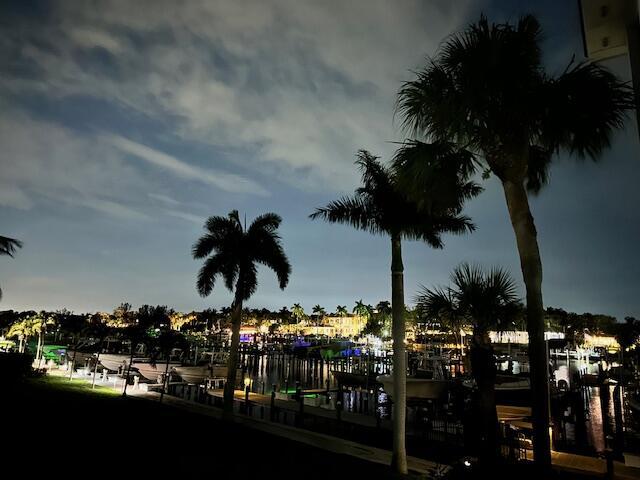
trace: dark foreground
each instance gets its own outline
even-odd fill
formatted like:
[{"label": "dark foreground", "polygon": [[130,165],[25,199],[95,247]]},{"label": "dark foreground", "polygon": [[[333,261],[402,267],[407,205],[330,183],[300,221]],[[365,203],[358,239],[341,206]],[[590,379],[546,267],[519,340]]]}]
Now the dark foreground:
[{"label": "dark foreground", "polygon": [[[10,478],[31,478],[44,474],[49,478],[76,479],[105,478],[174,478],[178,479],[229,478],[329,479],[342,478],[388,479],[397,478],[388,467],[315,448],[244,427],[146,400],[122,396],[110,389],[99,387],[94,391],[83,381],[54,377],[29,378],[16,384],[4,383],[0,391],[2,436],[0,444],[0,471],[11,472]],[[540,474],[530,465],[495,465],[482,471],[464,468],[459,464],[447,474],[448,480],[479,478],[519,480],[547,478],[564,479],[589,478],[565,473]],[[437,478],[439,472],[434,471],[432,477]]]},{"label": "dark foreground", "polygon": [[358,477],[370,479],[396,478],[387,467],[328,452],[206,417],[181,411],[171,407],[135,398],[124,398],[108,389],[91,390],[87,383],[54,377],[28,380],[10,388],[5,384],[1,395],[8,404],[2,411],[3,436],[0,466],[3,471],[15,472],[15,478],[29,478],[42,473],[50,477],[69,479],[98,477],[127,478],[229,478],[319,478]]}]

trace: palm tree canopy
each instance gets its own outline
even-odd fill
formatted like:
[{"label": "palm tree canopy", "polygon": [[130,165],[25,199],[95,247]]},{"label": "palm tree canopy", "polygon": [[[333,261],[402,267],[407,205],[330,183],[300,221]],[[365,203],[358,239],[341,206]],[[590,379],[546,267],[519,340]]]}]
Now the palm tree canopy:
[{"label": "palm tree canopy", "polygon": [[0,236],[0,255],[7,255],[13,257],[13,255],[17,249],[22,247],[22,242],[16,239],[11,238],[2,236]]},{"label": "palm tree canopy", "polygon": [[201,296],[208,296],[214,288],[216,277],[220,276],[230,291],[235,290],[236,299],[246,301],[257,289],[257,264],[265,265],[275,272],[281,289],[285,288],[289,280],[291,267],[282,247],[277,231],[282,219],[274,213],[267,213],[257,217],[246,230],[239,219],[238,211],[234,210],[226,216],[212,216],[205,223],[206,233],[193,245],[192,254],[195,259],[207,258],[199,272],[197,283],[197,290]]},{"label": "palm tree canopy", "polygon": [[491,329],[506,330],[513,329],[513,323],[521,308],[518,297],[516,284],[507,271],[495,266],[487,271],[476,265],[464,263],[455,268],[452,274],[450,287],[423,288],[416,298],[416,307],[422,318],[440,322],[450,328],[458,328],[464,324],[471,324],[477,332],[486,332]]},{"label": "palm tree canopy", "polygon": [[399,191],[395,184],[396,175],[378,161],[378,158],[366,151],[360,150],[356,162],[362,173],[362,184],[351,197],[344,197],[316,210],[309,218],[315,219],[320,218],[333,223],[349,224],[355,228],[375,234],[392,235],[400,235],[408,239],[424,241],[434,248],[442,248],[443,244],[441,237],[442,232],[460,234],[475,229],[469,218],[449,211],[436,214],[422,208]]},{"label": "palm tree canopy", "polygon": [[[0,236],[0,255],[6,255],[12,257],[15,252],[17,248],[21,248],[23,243],[18,240],[8,237]],[[2,291],[0,288],[0,301],[2,298]]]},{"label": "palm tree canopy", "polygon": [[314,306],[312,310],[314,314],[322,316],[325,315],[326,312],[324,308],[318,304]]},{"label": "palm tree canopy", "polygon": [[[481,154],[489,167],[500,179],[525,180],[530,191],[538,191],[545,182],[552,155],[561,148],[580,156],[595,157],[610,144],[612,133],[623,125],[626,111],[634,107],[632,89],[599,64],[591,63],[570,64],[561,75],[551,76],[544,71],[540,48],[541,27],[535,17],[528,15],[522,17],[517,24],[490,24],[484,16],[465,30],[448,38],[428,65],[416,73],[416,79],[405,83],[399,93],[397,112],[401,115],[403,127],[414,136],[445,144],[452,142],[461,147]],[[514,164],[513,157],[524,160]]]},{"label": "palm tree canopy", "polygon": [[392,166],[397,186],[409,199],[417,203],[418,207],[422,210],[434,211],[451,210],[457,213],[461,211],[465,201],[471,199],[482,192],[482,188],[476,183],[468,179],[475,173],[479,162],[473,153],[452,143],[428,143],[417,140],[406,140],[397,151],[392,162]]},{"label": "palm tree canopy", "polygon": [[352,311],[353,313],[362,317],[368,317],[371,315],[373,308],[369,305],[364,304],[363,300],[362,299],[358,301],[357,300],[354,307]]}]

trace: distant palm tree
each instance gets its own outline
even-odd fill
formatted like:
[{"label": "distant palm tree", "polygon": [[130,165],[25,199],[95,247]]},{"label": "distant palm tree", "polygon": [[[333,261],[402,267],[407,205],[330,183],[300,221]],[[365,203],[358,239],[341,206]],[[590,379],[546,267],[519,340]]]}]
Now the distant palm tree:
[{"label": "distant palm tree", "polygon": [[295,303],[292,307],[291,312],[293,317],[295,318],[297,323],[298,323],[303,320],[306,316],[306,315],[303,308],[299,303]]},{"label": "distant palm tree", "polygon": [[[17,248],[21,248],[23,243],[18,240],[8,237],[0,236],[0,255],[6,255],[12,257],[15,252]],[[0,288],[0,301],[2,298],[2,291]]]},{"label": "distant palm tree", "polygon": [[470,354],[471,364],[471,373],[477,385],[479,394],[478,402],[479,412],[474,417],[478,423],[480,436],[474,443],[479,447],[483,461],[492,462],[498,453],[498,422],[495,397],[496,367],[494,354],[489,337],[489,329],[508,330],[513,329],[513,321],[518,316],[520,308],[516,284],[507,271],[495,267],[485,273],[480,267],[463,263],[454,270],[451,276],[452,287],[443,287],[432,289],[425,289],[416,297],[416,306],[423,318],[450,322],[454,325],[468,324],[474,328]]},{"label": "distant palm tree", "polygon": [[361,317],[365,318],[369,318],[372,312],[372,307],[368,305],[364,304],[363,300],[361,299],[358,301],[356,301],[355,305],[352,311],[355,314]]},{"label": "distant palm tree", "polygon": [[283,322],[287,324],[291,323],[292,312],[285,306],[283,306],[278,313],[278,316],[281,322]]},{"label": "distant palm tree", "polygon": [[336,308],[336,314],[341,317],[347,316],[348,314],[347,306],[339,305]]},{"label": "distant palm tree", "polygon": [[357,163],[362,173],[362,186],[357,189],[353,197],[344,197],[316,210],[310,217],[314,219],[321,218],[329,222],[349,224],[358,229],[390,237],[392,257],[391,269],[392,287],[393,372],[394,376],[393,454],[392,465],[395,470],[401,473],[407,473],[405,438],[406,406],[406,374],[407,370],[405,348],[406,329],[404,315],[405,310],[401,245],[403,238],[423,241],[435,248],[443,248],[441,236],[444,232],[460,234],[474,229],[468,218],[457,215],[457,212],[445,211],[438,214],[432,214],[426,209],[421,209],[397,190],[395,186],[395,175],[367,151],[359,151]]},{"label": "distant palm tree", "polygon": [[326,312],[324,308],[318,304],[317,304],[313,307],[312,311],[315,316],[315,321],[316,325],[320,325],[322,321],[326,314]]},{"label": "distant palm tree", "polygon": [[387,315],[391,313],[391,305],[389,301],[381,301],[376,305],[376,309],[380,314],[384,315]]},{"label": "distant palm tree", "polygon": [[267,266],[275,272],[282,290],[288,283],[291,270],[290,264],[282,247],[277,231],[282,219],[274,213],[266,213],[256,218],[248,229],[242,225],[237,210],[233,210],[227,217],[219,216],[209,217],[205,224],[206,233],[193,245],[192,254],[195,259],[206,259],[198,274],[197,289],[200,295],[204,297],[208,296],[214,288],[216,277],[221,276],[228,290],[234,292],[234,299],[232,305],[232,332],[227,379],[224,392],[224,409],[227,414],[232,412],[235,386],[243,302],[248,300],[258,287],[257,264]]},{"label": "distant palm tree", "polygon": [[399,93],[398,110],[405,128],[414,137],[438,144],[453,144],[455,148],[478,156],[487,174],[492,173],[501,181],[517,244],[526,291],[531,374],[534,436],[534,455],[536,462],[546,468],[550,466],[548,382],[544,336],[544,314],[542,296],[542,267],[534,222],[530,209],[527,191],[537,193],[547,181],[549,168],[556,152],[562,149],[578,156],[598,157],[610,144],[614,131],[623,127],[625,111],[634,107],[632,90],[603,67],[595,63],[570,64],[559,76],[550,76],[545,72],[540,49],[541,28],[535,16],[522,16],[516,26],[508,23],[492,24],[483,16],[463,32],[450,36],[441,46],[436,56],[417,74],[417,78],[404,84]]},{"label": "distant palm tree", "polygon": [[[170,324],[170,309],[166,306],[156,306],[144,305],[140,307],[136,313],[132,312],[129,307],[124,309],[127,313],[127,318],[131,319],[136,318],[124,330],[123,334],[130,344],[129,360],[126,367],[124,383],[122,395],[126,396],[133,360],[138,346],[143,346],[148,349],[150,341],[149,332]],[[124,306],[129,304],[122,304]]]}]

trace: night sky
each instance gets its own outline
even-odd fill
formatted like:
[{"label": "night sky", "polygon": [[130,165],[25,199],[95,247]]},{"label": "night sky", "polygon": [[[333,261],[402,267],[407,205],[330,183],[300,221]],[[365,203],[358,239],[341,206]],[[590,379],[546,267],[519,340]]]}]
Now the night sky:
[{"label": "night sky", "polygon": [[[352,163],[361,147],[388,159],[403,136],[393,115],[397,91],[446,36],[486,13],[492,21],[515,20],[521,13],[537,13],[545,31],[545,60],[550,72],[562,72],[570,58],[583,59],[577,2],[363,1],[228,1],[212,2],[1,2],[0,22],[0,234],[21,239],[25,245],[14,258],[0,257],[0,284],[5,292],[0,309],[56,309],[64,307],[77,311],[112,310],[119,302],[165,304],[183,311],[231,304],[232,296],[219,283],[211,297],[200,299],[194,287],[199,263],[190,258],[190,247],[201,233],[204,218],[238,209],[248,220],[269,210],[283,216],[281,235],[294,270],[287,290],[280,292],[273,272],[261,270],[259,289],[248,306],[277,308],[299,302],[307,309],[319,303],[329,311],[362,298],[369,304],[390,298],[389,239],[306,218],[314,208],[354,189],[360,179]],[[640,316],[640,232],[639,149],[636,121],[633,117],[598,163],[558,157],[547,188],[532,202],[543,259],[545,304],[573,311]],[[488,179],[485,192],[466,208],[479,230],[470,236],[446,238],[445,250],[435,251],[415,242],[404,245],[407,304],[420,285],[446,284],[450,270],[462,261],[505,266],[522,283],[514,238],[499,182]],[[629,80],[626,57],[608,61],[608,67]]]}]

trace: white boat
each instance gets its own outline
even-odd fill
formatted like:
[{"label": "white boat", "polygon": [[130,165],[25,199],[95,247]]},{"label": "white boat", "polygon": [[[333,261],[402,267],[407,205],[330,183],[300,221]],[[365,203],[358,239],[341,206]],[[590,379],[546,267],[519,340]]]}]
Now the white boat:
[{"label": "white boat", "polygon": [[226,365],[222,365],[214,364],[215,365],[191,366],[174,366],[173,369],[182,379],[185,382],[193,384],[201,384],[208,378],[226,378],[228,370]]},{"label": "white boat", "polygon": [[[427,399],[436,400],[444,396],[448,390],[449,384],[449,380],[443,380],[408,377],[406,379],[406,393],[408,399]],[[385,392],[393,398],[394,394],[393,381],[393,375],[381,375],[375,379],[382,384]]]},{"label": "white boat", "polygon": [[[167,367],[165,360],[159,360],[155,363],[151,363],[148,359],[137,359],[135,358],[131,368],[136,368],[140,375],[150,381],[161,383],[162,376],[163,376]],[[182,362],[176,361],[170,361],[168,370],[169,374],[176,366],[180,366]]]},{"label": "white boat", "polygon": [[130,354],[114,354],[102,353],[99,357],[99,361],[101,365],[111,371],[118,371],[119,369],[128,365],[130,358]]}]

